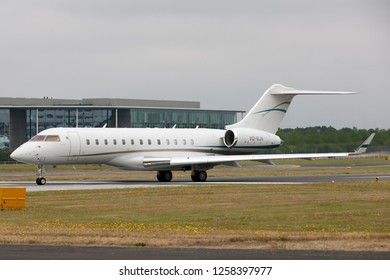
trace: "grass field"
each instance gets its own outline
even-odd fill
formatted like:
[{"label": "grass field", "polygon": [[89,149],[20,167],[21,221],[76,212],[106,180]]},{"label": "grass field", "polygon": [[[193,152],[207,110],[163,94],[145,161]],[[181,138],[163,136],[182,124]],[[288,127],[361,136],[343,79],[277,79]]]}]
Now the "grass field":
[{"label": "grass field", "polygon": [[300,249],[375,250],[390,251],[390,182],[351,183],[324,183],[293,185],[230,185],[109,190],[38,192],[27,193],[26,210],[0,212],[0,244],[45,244],[60,245],[182,247],[274,248]]}]

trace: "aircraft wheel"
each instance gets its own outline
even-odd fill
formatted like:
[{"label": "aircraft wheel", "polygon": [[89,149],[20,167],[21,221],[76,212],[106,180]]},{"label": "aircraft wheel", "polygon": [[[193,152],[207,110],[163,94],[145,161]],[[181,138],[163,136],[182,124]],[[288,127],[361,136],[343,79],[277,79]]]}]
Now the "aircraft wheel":
[{"label": "aircraft wheel", "polygon": [[43,177],[39,177],[41,178],[37,178],[36,181],[37,185],[45,185],[46,183],[46,179]]},{"label": "aircraft wheel", "polygon": [[159,182],[169,182],[171,181],[173,176],[171,171],[159,171],[157,174],[157,178]]},{"label": "aircraft wheel", "polygon": [[191,174],[191,179],[195,182],[205,182],[207,179],[207,172],[205,171],[194,171],[192,175]]},{"label": "aircraft wheel", "polygon": [[207,179],[207,172],[205,171],[200,171],[198,175],[199,181],[202,182],[206,181]]},{"label": "aircraft wheel", "polygon": [[198,180],[197,176],[193,175],[191,175],[191,178],[193,182],[198,182]]}]

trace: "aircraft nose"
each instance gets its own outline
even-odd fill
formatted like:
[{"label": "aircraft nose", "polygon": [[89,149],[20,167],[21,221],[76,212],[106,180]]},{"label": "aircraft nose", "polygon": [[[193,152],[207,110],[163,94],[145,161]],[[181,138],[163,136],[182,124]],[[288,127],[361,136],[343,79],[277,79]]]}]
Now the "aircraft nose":
[{"label": "aircraft nose", "polygon": [[44,162],[45,158],[42,154],[41,147],[39,146],[33,146],[26,143],[21,146],[11,153],[10,157],[15,160],[19,162],[31,164],[40,164]]},{"label": "aircraft nose", "polygon": [[21,150],[22,149],[18,148],[16,150],[12,152],[10,156],[13,160],[20,161],[21,161],[22,157],[23,159],[22,155]]},{"label": "aircraft nose", "polygon": [[21,146],[11,153],[10,157],[15,160],[19,162],[28,163],[31,161],[31,151],[28,151],[25,147]]}]

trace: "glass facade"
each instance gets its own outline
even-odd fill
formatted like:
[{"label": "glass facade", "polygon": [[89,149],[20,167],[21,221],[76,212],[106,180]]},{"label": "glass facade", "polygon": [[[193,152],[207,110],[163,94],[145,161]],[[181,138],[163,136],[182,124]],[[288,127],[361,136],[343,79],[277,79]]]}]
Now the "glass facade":
[{"label": "glass facade", "polygon": [[[137,108],[135,109],[130,109],[130,127],[142,128],[145,127],[171,127],[175,125],[179,128],[194,128],[198,126],[202,128],[211,128],[222,129],[225,125],[234,123],[237,119],[237,115],[235,112],[215,111],[189,110],[159,109]],[[29,139],[37,133],[45,129],[56,127],[101,127],[107,124],[107,127],[115,127],[116,110],[104,109],[28,109],[26,114],[27,122],[27,138]]]},{"label": "glass facade", "polygon": [[10,130],[9,132],[10,126],[10,118],[9,109],[0,109],[0,151],[8,150],[9,148],[9,140]]},{"label": "glass facade", "polygon": [[[56,127],[101,127],[106,124],[110,128],[112,125],[112,109],[63,109],[57,108],[55,109],[27,109],[26,119],[27,123],[27,138],[29,139],[39,132],[45,129]],[[36,116],[38,111],[38,117]]]},{"label": "glass facade", "polygon": [[78,126],[81,127],[102,127],[107,124],[107,127],[112,127],[112,116],[113,114],[111,109],[79,109],[78,112]]},{"label": "glass facade", "polygon": [[237,113],[228,111],[214,111],[192,110],[157,109],[145,108],[130,109],[130,119],[131,127],[135,127],[139,128],[146,127],[158,127],[162,128],[167,127],[172,127],[175,125],[179,128],[194,128],[198,126],[202,128],[224,129],[225,125],[235,123],[237,120]]},{"label": "glass facade", "polygon": [[30,139],[39,132],[49,128],[60,127],[102,127],[105,125],[108,127],[132,127],[136,128],[153,127],[167,128],[175,126],[178,128],[196,128],[194,127],[207,128],[222,129],[227,125],[237,122],[237,112],[233,111],[219,111],[192,109],[138,108],[122,108],[118,109],[114,107],[99,108],[65,107],[54,106],[45,108],[34,108],[0,109],[0,150],[5,150],[14,149],[19,145]]}]

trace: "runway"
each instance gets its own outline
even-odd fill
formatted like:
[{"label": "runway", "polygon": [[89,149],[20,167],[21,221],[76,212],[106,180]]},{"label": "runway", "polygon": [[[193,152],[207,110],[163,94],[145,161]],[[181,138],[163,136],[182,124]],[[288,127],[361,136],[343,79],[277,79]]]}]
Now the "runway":
[{"label": "runway", "polygon": [[241,176],[211,177],[205,182],[193,182],[189,179],[175,179],[168,183],[162,183],[152,179],[113,180],[88,180],[76,181],[72,180],[56,181],[49,181],[45,186],[39,186],[31,181],[0,181],[0,187],[25,187],[28,192],[48,191],[79,190],[106,189],[141,188],[170,187],[188,187],[208,185],[235,184],[300,184],[307,183],[330,182],[362,181],[373,182],[377,180],[377,178],[381,181],[390,181],[390,173],[383,173],[379,174],[338,174],[316,175],[303,175],[281,176],[251,176],[245,177]]},{"label": "runway", "polygon": [[23,245],[0,245],[0,260],[94,260],[197,260],[390,260],[390,252],[349,251],[330,251],[308,250],[270,250],[248,249],[218,249],[196,248],[145,248],[123,247],[78,247]]}]

